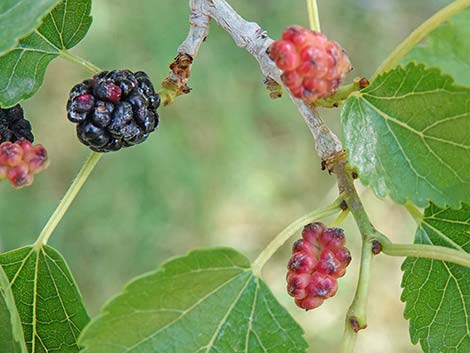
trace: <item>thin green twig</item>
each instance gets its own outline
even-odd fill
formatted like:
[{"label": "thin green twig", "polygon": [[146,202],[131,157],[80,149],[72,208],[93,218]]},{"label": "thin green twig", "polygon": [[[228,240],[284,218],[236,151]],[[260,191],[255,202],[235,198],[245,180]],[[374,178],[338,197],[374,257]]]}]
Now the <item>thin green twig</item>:
[{"label": "thin green twig", "polygon": [[320,24],[318,7],[317,2],[316,0],[306,0],[307,6],[308,14],[310,29],[315,30],[313,31],[321,32]]},{"label": "thin green twig", "polygon": [[404,244],[386,243],[382,245],[382,252],[387,255],[401,257],[412,257],[425,258],[439,260],[457,264],[466,267],[470,267],[470,254],[465,252],[446,247],[423,244]]},{"label": "thin green twig", "polygon": [[436,13],[426,21],[424,22],[414,31],[400,44],[395,49],[380,66],[377,70],[372,79],[376,78],[380,74],[388,71],[399,64],[402,59],[420,42],[431,32],[444,22],[459,12],[470,7],[470,0],[458,0],[453,2]]},{"label": "thin green twig", "polygon": [[92,63],[83,58],[80,57],[66,50],[60,52],[60,56],[65,59],[72,62],[76,63],[82,66],[86,69],[93,74],[96,74],[102,71],[101,69],[96,66]]},{"label": "thin green twig", "polygon": [[325,208],[315,210],[299,218],[289,225],[276,236],[267,247],[263,250],[252,264],[253,273],[259,277],[261,274],[261,270],[266,263],[281,246],[294,234],[307,224],[319,219],[338,213],[340,210],[341,199],[339,198],[329,206]]},{"label": "thin green twig", "polygon": [[333,227],[338,227],[345,219],[349,214],[349,209],[345,209],[347,210],[343,210],[343,213],[342,211],[331,225]]},{"label": "thin green twig", "polygon": [[92,152],[89,156],[61,201],[41,232],[34,245],[39,248],[47,243],[51,235],[63,217],[87,179],[102,156],[101,153]]}]

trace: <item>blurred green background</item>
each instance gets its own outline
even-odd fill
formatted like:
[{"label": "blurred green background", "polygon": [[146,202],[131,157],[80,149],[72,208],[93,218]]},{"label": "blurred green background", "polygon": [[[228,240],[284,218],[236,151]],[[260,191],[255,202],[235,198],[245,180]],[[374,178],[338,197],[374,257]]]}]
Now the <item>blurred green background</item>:
[{"label": "blurred green background", "polygon": [[[335,178],[321,172],[311,135],[289,99],[271,100],[262,83],[263,78],[254,59],[234,45],[230,37],[213,24],[210,35],[194,65],[190,85],[194,89],[190,95],[178,99],[175,105],[161,110],[162,124],[144,145],[105,155],[49,242],[63,253],[74,273],[92,315],[132,277],[153,269],[170,257],[184,254],[194,247],[230,246],[240,250],[252,259],[288,222],[336,198]],[[48,146],[51,162],[49,169],[37,178],[33,186],[15,192],[7,183],[0,184],[0,252],[32,243],[52,212],[89,152],[75,139],[74,128],[65,118],[65,105],[69,88],[90,75],[80,67],[58,59],[49,68],[44,85],[36,96],[23,104],[33,124],[37,142]],[[104,69],[127,68],[147,71],[157,85],[167,75],[167,69],[188,29],[188,0],[95,0],[92,12],[94,21],[88,36],[74,51]],[[371,75],[390,50],[420,23],[450,1],[438,0],[319,0],[322,30],[346,48],[356,68],[348,78]],[[298,310],[284,291],[285,264],[289,255],[289,245],[282,249],[266,267],[265,277],[276,296],[305,328],[312,352],[336,352],[341,339],[344,314],[351,300],[356,280],[359,251],[359,234],[349,218],[344,224],[354,259],[346,277],[341,280],[339,294],[318,309],[308,313]],[[369,308],[369,328],[359,336],[357,352],[372,353],[408,353],[421,351],[409,343],[408,324],[402,317],[403,305],[400,301],[401,259],[382,257],[376,258]],[[246,18],[258,22],[273,37],[279,37],[283,27],[292,24],[308,25],[304,0],[230,0],[231,4]],[[359,186],[367,208],[378,228],[397,241],[412,242],[415,225],[404,209],[388,201],[377,200],[371,192]],[[339,110],[321,111],[329,125],[339,133]]]}]

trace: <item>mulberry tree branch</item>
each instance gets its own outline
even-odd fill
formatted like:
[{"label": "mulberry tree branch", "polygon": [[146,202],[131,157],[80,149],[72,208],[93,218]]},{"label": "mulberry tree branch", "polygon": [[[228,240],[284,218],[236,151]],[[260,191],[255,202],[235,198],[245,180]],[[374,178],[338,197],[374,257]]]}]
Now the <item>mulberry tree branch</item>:
[{"label": "mulberry tree branch", "polygon": [[[224,0],[190,0],[191,13],[190,18],[190,29],[187,37],[178,49],[179,55],[188,55],[195,60],[199,49],[208,34],[210,19],[212,19],[232,37],[236,45],[246,50],[258,61],[261,71],[265,77],[272,79],[284,87],[280,75],[280,71],[269,57],[267,50],[273,41],[257,23],[247,21],[243,18]],[[301,100],[295,98],[288,93],[295,104],[314,137],[316,150],[322,160],[327,162],[336,158],[343,150],[342,144],[338,138],[326,125],[316,111]],[[285,92],[291,92],[287,88]]]}]

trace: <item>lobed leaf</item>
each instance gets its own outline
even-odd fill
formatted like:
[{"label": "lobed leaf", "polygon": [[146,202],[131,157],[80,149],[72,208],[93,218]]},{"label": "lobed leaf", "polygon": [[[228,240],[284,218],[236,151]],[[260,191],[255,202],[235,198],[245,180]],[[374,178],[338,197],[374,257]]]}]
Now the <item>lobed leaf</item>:
[{"label": "lobed leaf", "polygon": [[405,63],[412,61],[423,63],[430,67],[439,67],[442,71],[451,75],[457,83],[470,86],[470,63],[469,59],[470,55],[470,10],[466,10],[456,15],[449,21],[439,27],[428,36],[425,43],[414,48],[407,57],[402,61]]},{"label": "lobed leaf", "polygon": [[2,34],[0,37],[0,55],[4,54],[18,43],[19,39],[30,33],[32,31],[40,24],[42,18],[56,5],[61,1],[59,0],[3,0],[0,4],[0,33]]},{"label": "lobed leaf", "polygon": [[138,278],[129,284],[124,291],[102,309],[101,315],[87,326],[80,337],[79,344],[85,347],[83,353],[154,353],[158,352],[173,353],[189,352],[202,353],[249,352],[290,353],[305,352],[307,347],[302,330],[286,311],[281,307],[265,284],[251,272],[249,260],[232,249],[208,249],[194,251],[185,257],[177,258],[165,264],[161,269]]},{"label": "lobed leaf", "polygon": [[0,265],[0,353],[27,353],[26,345],[19,315],[16,306],[14,298],[9,281],[2,267]]},{"label": "lobed leaf", "polygon": [[399,67],[378,77],[370,86],[347,100],[342,113],[342,121],[345,143],[351,165],[357,169],[362,182],[371,186],[379,198],[389,195],[398,203],[405,203],[409,200],[421,207],[426,206],[430,200],[441,207],[450,206],[459,207],[461,202],[470,202],[470,116],[470,88],[456,86],[450,77],[437,70],[411,63],[404,68]]},{"label": "lobed leaf", "polygon": [[59,56],[62,51],[72,48],[81,41],[86,34],[91,24],[92,19],[90,16],[91,0],[63,0],[61,4],[55,7],[43,20],[42,24],[29,35],[21,40],[15,48],[0,57],[0,106],[5,108],[13,106],[19,102],[34,95],[42,84],[48,64],[54,59]]},{"label": "lobed leaf", "polygon": [[0,255],[0,263],[8,277],[23,327],[24,335],[29,353],[49,352],[68,353],[78,352],[77,338],[82,329],[87,323],[89,319],[77,286],[62,256],[55,250],[48,246],[37,248],[30,246],[11,251]]},{"label": "lobed leaf", "polygon": [[[420,343],[425,353],[470,353],[470,269],[457,265],[436,260],[409,258],[403,264],[404,275],[402,283],[403,290],[402,299],[406,304],[404,317],[410,320],[410,331],[411,339],[414,344]],[[426,209],[424,218],[416,233],[415,243],[424,244],[431,244],[449,247],[470,253],[470,206],[464,205],[460,210],[442,209],[432,204]]]}]

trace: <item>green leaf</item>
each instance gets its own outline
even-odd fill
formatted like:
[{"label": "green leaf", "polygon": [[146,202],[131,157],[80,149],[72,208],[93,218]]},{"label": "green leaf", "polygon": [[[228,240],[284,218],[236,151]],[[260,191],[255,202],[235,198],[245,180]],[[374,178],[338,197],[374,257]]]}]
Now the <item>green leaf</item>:
[{"label": "green leaf", "polygon": [[0,106],[5,107],[13,106],[19,102],[34,95],[42,84],[48,64],[62,52],[75,46],[86,35],[92,20],[90,16],[91,0],[65,0],[43,19],[41,26],[19,42],[17,46],[6,54],[0,57]]},{"label": "green leaf", "polygon": [[26,247],[11,251],[0,255],[0,264],[8,276],[21,320],[29,353],[49,352],[66,353],[78,352],[77,338],[84,326],[88,323],[89,317],[83,305],[81,296],[74,280],[62,256],[55,250],[49,246],[39,247]]},{"label": "green leaf", "polygon": [[[410,333],[413,344],[420,343],[425,353],[470,353],[470,269],[457,265],[436,260],[409,258],[403,264],[404,275],[402,283],[403,290],[402,299],[406,304],[404,317],[410,320]],[[453,248],[470,253],[470,206],[464,205],[460,210],[442,209],[432,204],[426,209],[424,218],[416,233],[415,243],[424,244],[431,244]]]},{"label": "green leaf", "polygon": [[16,306],[14,298],[9,281],[2,267],[0,265],[0,353],[27,353],[27,350],[20,319]]},{"label": "green leaf", "polygon": [[158,352],[173,353],[192,352],[196,353],[254,352],[285,353],[306,352],[307,345],[303,337],[303,331],[275,299],[265,284],[251,272],[249,260],[232,249],[210,249],[193,251],[187,256],[175,259],[167,263],[159,270],[138,278],[129,284],[122,293],[104,307],[100,316],[84,329],[79,341],[86,353],[154,353]]},{"label": "green leaf", "polygon": [[342,113],[342,122],[346,147],[351,165],[357,169],[363,183],[371,186],[379,198],[389,195],[397,202],[402,204],[410,200],[418,206],[424,207],[431,201],[442,207],[448,206],[459,207],[461,202],[470,202],[470,89],[454,85],[450,77],[441,73],[438,69],[428,69],[423,66],[411,63],[404,68],[399,67],[378,77],[370,86],[347,100]]},{"label": "green leaf", "polygon": [[451,75],[457,83],[470,86],[470,10],[466,10],[455,16],[449,21],[439,27],[426,38],[426,43],[415,47],[408,56],[404,60],[404,64],[414,60],[423,63],[431,67],[438,67],[443,71]]},{"label": "green leaf", "polygon": [[0,37],[0,55],[4,53],[15,46],[20,38],[28,34],[38,26],[41,20],[60,0],[3,0],[0,4],[0,33],[2,34]]}]

